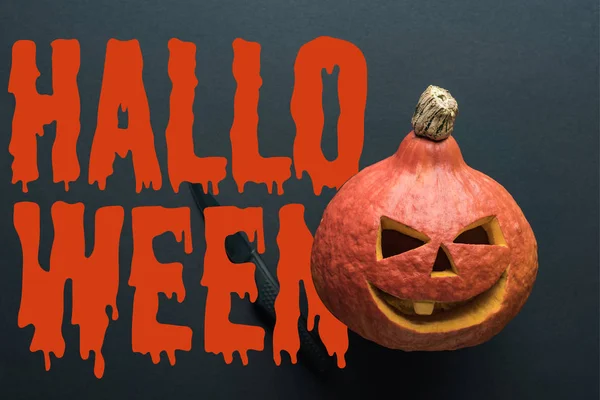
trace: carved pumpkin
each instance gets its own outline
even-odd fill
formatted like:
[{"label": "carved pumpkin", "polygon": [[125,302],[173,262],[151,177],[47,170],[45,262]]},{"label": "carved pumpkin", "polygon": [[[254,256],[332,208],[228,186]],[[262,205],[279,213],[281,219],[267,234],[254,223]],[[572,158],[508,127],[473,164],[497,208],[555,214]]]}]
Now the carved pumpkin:
[{"label": "carved pumpkin", "polygon": [[413,128],[392,156],[364,169],[345,183],[327,206],[315,236],[311,257],[311,269],[316,290],[326,307],[349,328],[365,338],[390,348],[407,350],[448,350],[477,345],[494,337],[519,312],[529,295],[536,277],[538,265],[536,240],[530,226],[516,202],[500,184],[466,164],[457,143],[451,134],[458,111],[457,103],[448,91],[431,85],[421,96],[412,119]]}]

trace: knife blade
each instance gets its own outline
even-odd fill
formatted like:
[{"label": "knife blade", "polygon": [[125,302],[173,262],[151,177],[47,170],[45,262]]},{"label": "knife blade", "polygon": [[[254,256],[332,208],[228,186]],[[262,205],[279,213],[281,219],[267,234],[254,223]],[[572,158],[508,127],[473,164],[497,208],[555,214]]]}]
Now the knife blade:
[{"label": "knife blade", "polygon": [[[229,259],[233,263],[253,262],[257,266],[255,276],[258,293],[258,298],[253,304],[263,316],[267,317],[270,326],[272,329],[276,322],[275,301],[280,289],[277,278],[272,274],[257,250],[241,233],[241,232],[228,236],[225,240],[225,249]],[[325,347],[315,334],[308,330],[306,317],[301,313],[298,322],[298,329],[300,340],[300,353],[297,358],[303,361],[313,370],[320,373],[325,373],[333,368],[333,358],[329,356]],[[205,192],[201,184],[189,184],[196,205],[204,219],[204,210],[209,207],[215,207],[220,205],[216,199],[210,194]]]}]

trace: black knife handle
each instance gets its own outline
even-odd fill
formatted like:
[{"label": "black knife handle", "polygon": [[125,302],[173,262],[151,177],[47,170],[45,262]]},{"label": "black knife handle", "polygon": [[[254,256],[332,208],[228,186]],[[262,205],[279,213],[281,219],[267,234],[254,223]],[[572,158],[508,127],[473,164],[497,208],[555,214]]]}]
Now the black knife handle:
[{"label": "black knife handle", "polygon": [[[307,321],[301,313],[298,322],[298,328],[300,343],[300,357],[313,368],[320,373],[324,373],[331,369],[333,361],[332,357],[328,356],[327,351],[321,343],[307,328]],[[267,267],[263,265],[257,265],[256,281],[259,294],[257,300],[254,304],[259,307],[270,317],[272,324],[275,324],[276,317],[275,308],[275,301],[279,292],[279,288],[273,284],[272,278],[265,275],[262,267]],[[262,259],[258,257],[252,257],[255,263],[262,263]]]}]

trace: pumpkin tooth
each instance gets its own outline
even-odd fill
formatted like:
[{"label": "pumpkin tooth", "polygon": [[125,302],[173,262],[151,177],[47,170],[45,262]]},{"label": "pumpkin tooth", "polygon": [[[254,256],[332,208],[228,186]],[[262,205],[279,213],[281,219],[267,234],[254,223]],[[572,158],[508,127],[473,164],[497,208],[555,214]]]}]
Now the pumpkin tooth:
[{"label": "pumpkin tooth", "polygon": [[421,315],[431,315],[433,311],[435,304],[435,302],[427,301],[413,301],[413,307],[416,314]]}]

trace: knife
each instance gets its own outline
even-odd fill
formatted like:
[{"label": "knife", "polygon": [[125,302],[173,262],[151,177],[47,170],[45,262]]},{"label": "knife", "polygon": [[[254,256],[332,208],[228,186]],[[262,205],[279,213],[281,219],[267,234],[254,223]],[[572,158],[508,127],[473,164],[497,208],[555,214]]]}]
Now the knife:
[{"label": "knife", "polygon": [[[280,290],[278,281],[266,265],[257,250],[239,231],[238,233],[228,236],[225,240],[225,249],[229,260],[233,263],[253,262],[257,266],[255,277],[258,293],[257,300],[253,303],[261,315],[267,317],[271,330],[276,322],[275,301]],[[332,369],[333,365],[333,358],[329,356],[323,344],[314,333],[308,330],[306,317],[301,313],[298,322],[298,329],[300,341],[300,353],[297,357],[313,370],[322,374]],[[210,194],[204,192],[201,184],[193,183],[190,187],[194,200],[204,220],[204,210],[208,207],[220,206],[217,200]]]}]

